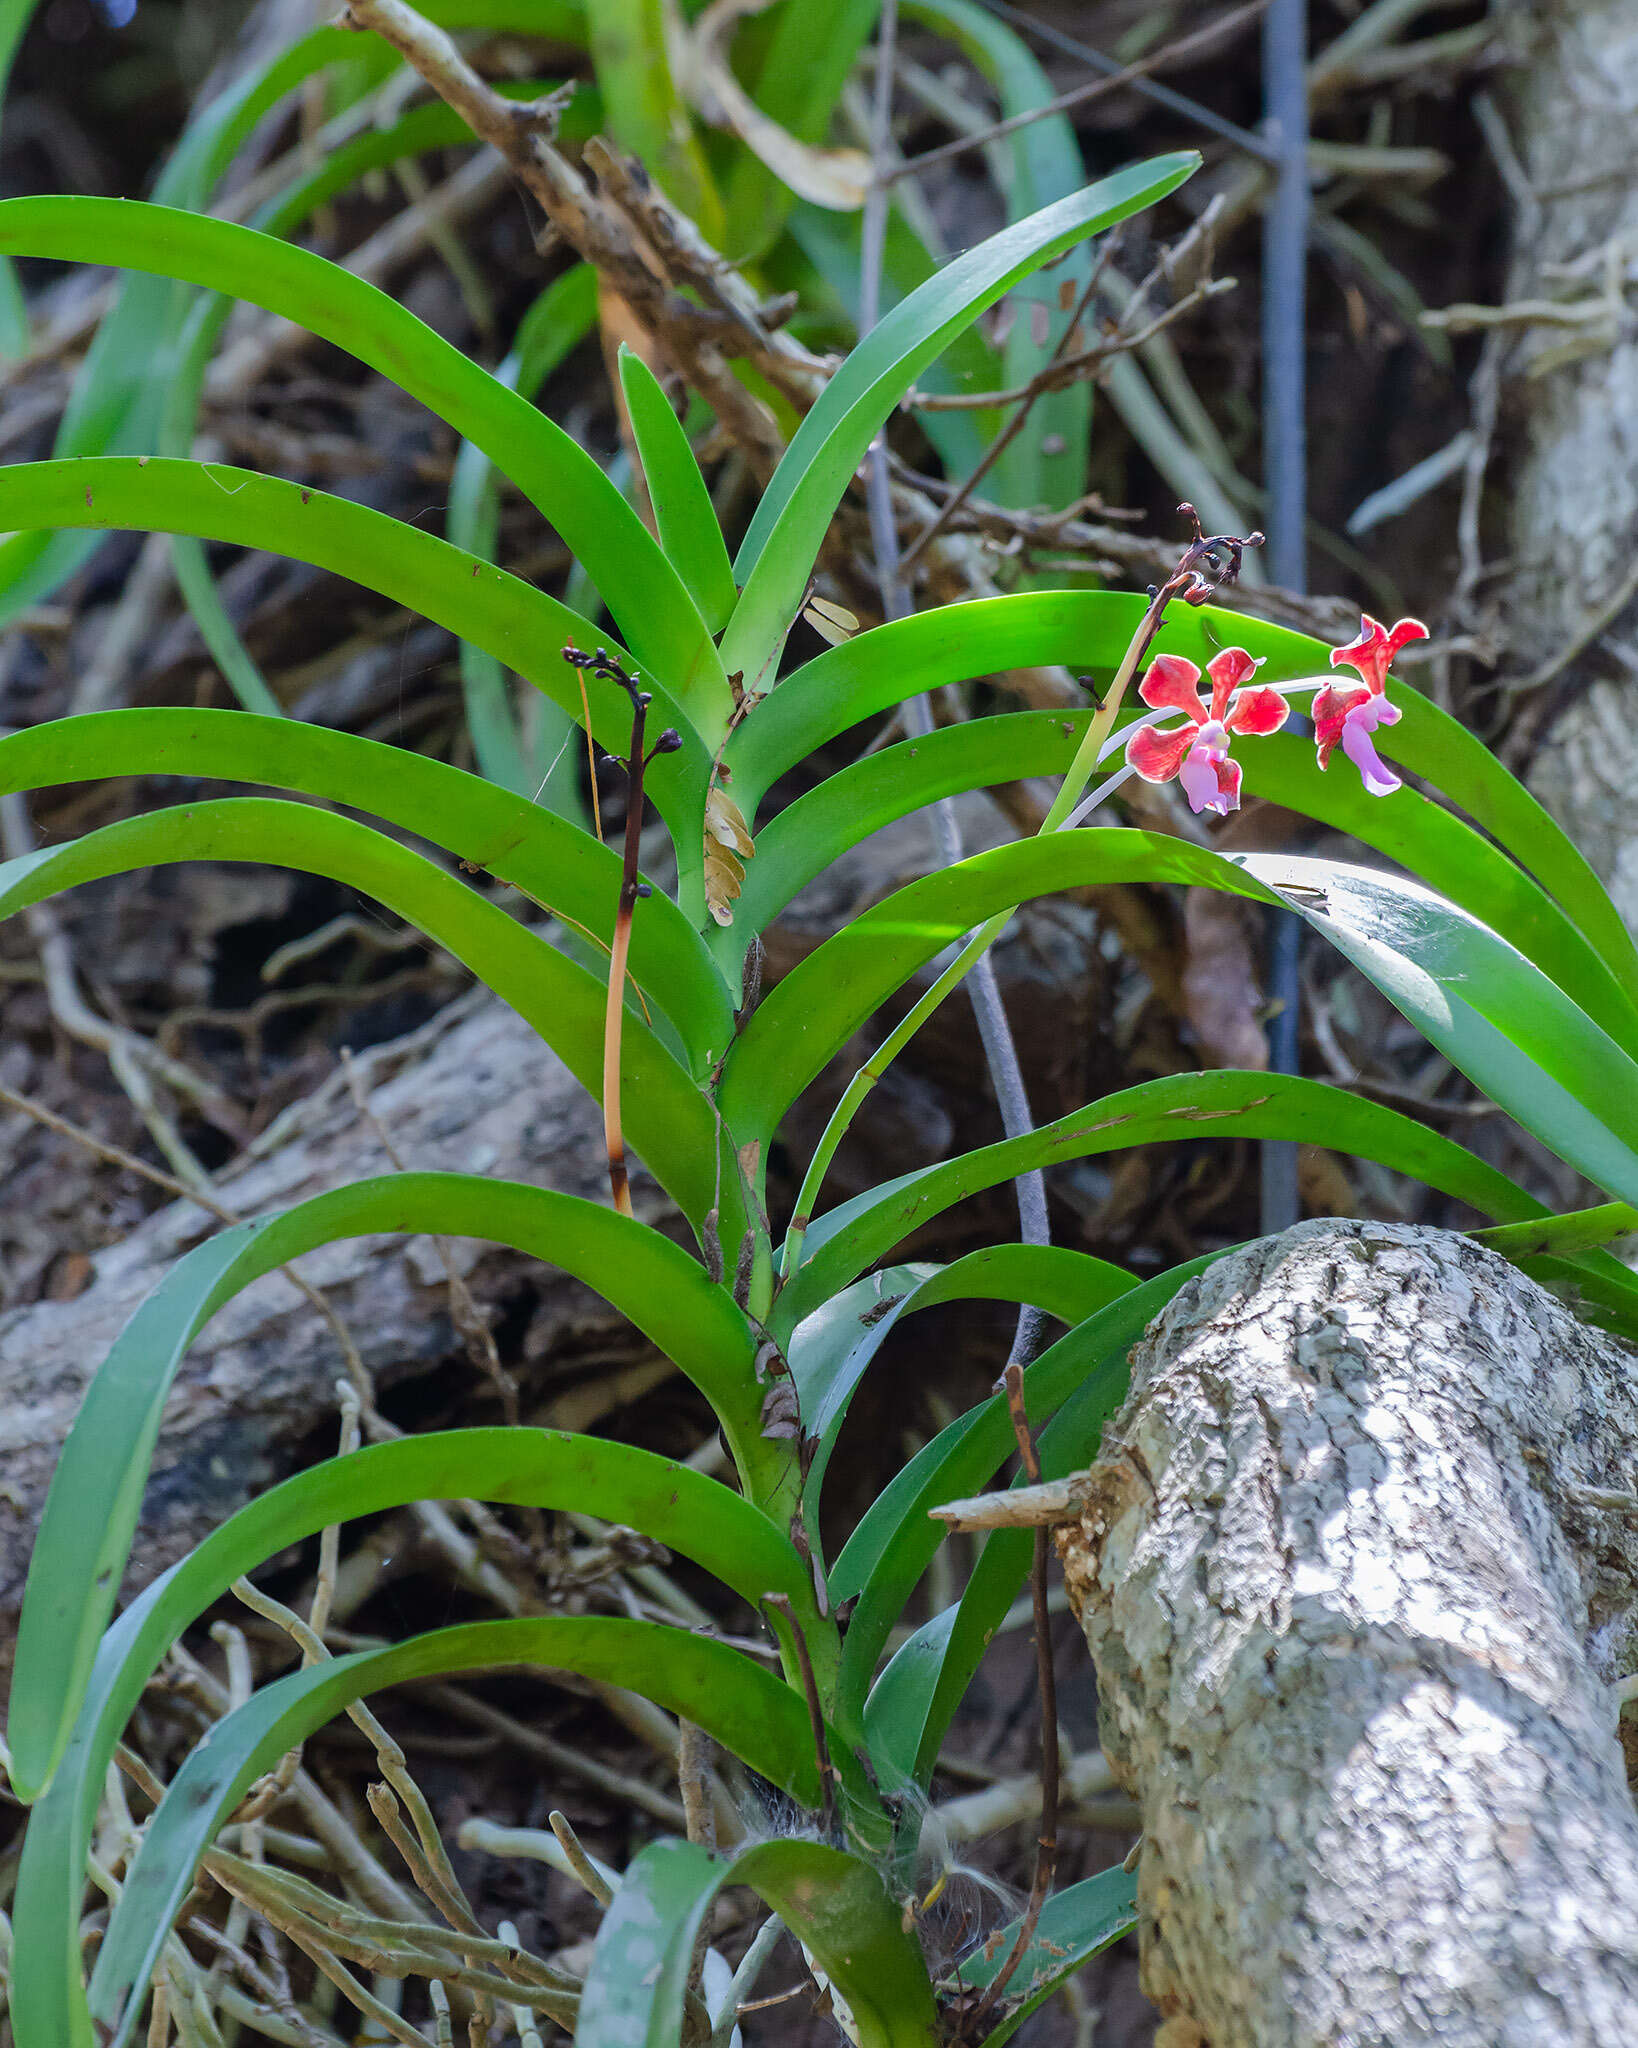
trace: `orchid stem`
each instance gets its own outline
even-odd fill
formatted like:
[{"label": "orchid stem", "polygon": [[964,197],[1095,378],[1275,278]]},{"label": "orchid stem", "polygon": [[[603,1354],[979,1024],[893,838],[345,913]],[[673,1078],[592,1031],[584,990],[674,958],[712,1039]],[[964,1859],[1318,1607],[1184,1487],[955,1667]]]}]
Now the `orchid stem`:
[{"label": "orchid stem", "polygon": [[613,1204],[617,1213],[630,1218],[633,1214],[624,1142],[621,1103],[621,1062],[625,989],[635,903],[649,891],[639,872],[645,770],[653,753],[674,751],[681,743],[679,735],[668,727],[647,754],[644,750],[646,715],[652,697],[638,688],[637,681],[601,649],[588,656],[570,645],[563,649],[563,658],[579,671],[590,670],[620,685],[632,704],[632,737],[627,764],[627,799],[621,881],[611,945],[605,1012],[603,1059],[603,1110],[605,1143]]},{"label": "orchid stem", "polygon": [[[781,1284],[793,1277],[826,1175],[841,1141],[863,1102],[897,1056],[1000,936],[1014,913],[1009,909],[997,913],[969,936],[954,959],[853,1077],[831,1116],[807,1169],[781,1255]],[[1037,836],[1065,829],[1074,822],[1071,815],[1098,765],[1132,679],[1161,628],[1168,603],[1177,595],[1204,595],[1209,586],[1199,572],[1200,563],[1215,564],[1214,548],[1230,550],[1230,565],[1221,580],[1231,580],[1241,547],[1260,543],[1260,534],[1245,540],[1203,536],[1196,519],[1196,539],[1185,551],[1175,573],[1150,595],[1150,601],[1122,657],[1103,700],[1087,728]],[[1194,518],[1192,506],[1178,508]]]}]

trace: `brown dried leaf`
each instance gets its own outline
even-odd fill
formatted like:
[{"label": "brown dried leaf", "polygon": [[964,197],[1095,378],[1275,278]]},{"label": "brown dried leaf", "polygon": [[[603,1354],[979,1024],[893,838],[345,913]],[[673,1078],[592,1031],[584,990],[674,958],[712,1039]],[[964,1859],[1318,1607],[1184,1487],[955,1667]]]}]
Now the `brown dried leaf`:
[{"label": "brown dried leaf", "polygon": [[831,645],[839,645],[854,636],[859,630],[860,623],[856,615],[845,607],[824,598],[812,597],[804,608],[803,616],[814,630]]},{"label": "brown dried leaf", "polygon": [[704,876],[707,905],[714,920],[725,927],[732,921],[732,904],[739,896],[744,878],[743,860],[754,856],[754,841],[736,804],[719,786],[711,788],[705,805]]}]

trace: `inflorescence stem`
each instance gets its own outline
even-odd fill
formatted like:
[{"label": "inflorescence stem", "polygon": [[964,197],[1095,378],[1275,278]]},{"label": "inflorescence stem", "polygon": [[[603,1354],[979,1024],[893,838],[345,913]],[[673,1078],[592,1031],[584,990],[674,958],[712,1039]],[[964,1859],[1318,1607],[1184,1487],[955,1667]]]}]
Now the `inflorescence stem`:
[{"label": "inflorescence stem", "polygon": [[621,1058],[624,999],[633,917],[637,900],[652,888],[639,877],[639,858],[643,811],[643,786],[646,767],[655,754],[673,751],[681,745],[680,735],[671,727],[662,732],[650,750],[644,751],[646,712],[653,698],[601,647],[589,656],[569,644],[562,651],[565,662],[616,683],[628,695],[632,708],[632,735],[626,767],[627,799],[621,882],[611,946],[604,1029],[603,1088],[604,1132],[613,1203],[618,1214],[633,1215],[621,1117]]}]

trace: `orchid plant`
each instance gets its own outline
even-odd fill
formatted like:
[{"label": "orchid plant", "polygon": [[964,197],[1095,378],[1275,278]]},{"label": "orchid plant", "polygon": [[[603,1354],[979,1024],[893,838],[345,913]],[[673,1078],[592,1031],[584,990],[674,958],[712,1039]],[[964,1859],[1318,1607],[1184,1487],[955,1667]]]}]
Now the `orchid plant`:
[{"label": "orchid plant", "polygon": [[[610,1202],[471,1175],[382,1174],[207,1239],[183,1256],[99,1365],[58,1468],[31,1567],[9,1711],[9,1777],[31,1814],[14,1898],[11,2016],[18,2048],[124,2048],[153,2017],[149,1989],[212,1931],[195,1878],[277,1900],[281,1928],[362,2014],[382,2004],[346,1965],[383,1952],[445,2000],[561,2025],[585,2048],[730,2032],[751,1980],[709,2004],[700,1962],[717,1893],[744,1885],[798,1938],[859,2048],[1007,2039],[1086,1957],[1134,1922],[1134,1880],[1117,1865],[940,1958],[929,1919],[942,1874],[920,1823],[954,1714],[1031,1568],[1028,1533],[998,1528],[937,1612],[917,1600],[945,1533],[929,1511],[985,1485],[1013,1454],[1050,1480],[1086,1466],[1124,1392],[1129,1347],[1205,1258],[1144,1279],[1067,1246],[1000,1244],[944,1264],[902,1256],[903,1241],[976,1191],[1120,1147],[1236,1136],[1315,1143],[1381,1162],[1493,1220],[1487,1239],[1611,1326],[1638,1335],[1638,1282],[1603,1246],[1638,1204],[1638,951],[1587,862],[1475,736],[1388,671],[1422,626],[1409,619],[1338,649],[1223,607],[1246,540],[1198,532],[1158,592],[1026,590],[877,625],[800,662],[788,650],[833,514],[897,403],[991,304],[1190,177],[1194,157],[1137,164],[1032,213],[909,291],[840,366],[799,426],[732,558],[685,426],[639,360],[620,368],[654,533],[582,447],[525,397],[541,316],[493,374],[359,278],[269,234],[195,211],[100,198],[0,201],[0,252],[130,268],[166,303],[199,293],[192,371],[204,374],[224,293],[298,322],[392,378],[462,438],[462,477],[507,475],[563,537],[612,614],[610,631],[489,559],[481,517],[441,538],[312,487],[175,453],[95,452],[0,468],[0,574],[36,566],[61,539],[117,526],[281,552],[418,610],[628,766],[631,804],[623,849],[520,789],[498,725],[481,774],[265,711],[145,708],[66,719],[0,737],[0,793],[115,777],[184,775],[276,792],[161,807],[0,866],[0,915],[92,879],[163,861],[275,862],[356,886],[464,961],[603,1106]],[[1503,1110],[1612,1199],[1560,1218],[1483,1157],[1367,1094],[1263,1070],[1171,1074],[1108,1094],[1053,1123],[821,1206],[834,1118],[789,1216],[770,1212],[769,1156],[800,1096],[902,987],[934,977],[846,1095],[840,1118],[1024,902],[1107,883],[1198,887],[1297,912]],[[722,1430],[726,1479],[592,1434],[513,1428],[433,1432],[350,1447],[253,1499],[115,1617],[168,1390],[204,1323],[255,1278],[340,1237],[381,1231],[486,1237],[551,1261],[601,1291],[692,1382]],[[347,1884],[250,1870],[216,1842],[249,1793],[273,1809],[280,1758],[333,1717],[402,1680],[522,1668],[627,1689],[713,1737],[784,1799],[722,1850],[661,1835],[599,1883],[604,1912],[589,1963],[574,1971],[475,1926],[446,1887],[436,1923],[385,1922]],[[565,1609],[482,1620],[340,1654],[313,1628],[304,1661],[218,1720],[86,1892],[103,1798],[127,1723],[168,1652],[248,1572],[357,1516],[448,1498],[572,1513],[630,1527],[696,1561],[717,1583],[713,1630]],[[820,1505],[859,1383],[918,1311],[979,1298],[1033,1305],[1055,1325],[1054,1342],[916,1452],[836,1544]],[[758,1000],[750,992],[760,939],[804,885],[878,829],[953,794],[1039,776],[1058,783],[1042,832],[920,877],[851,917]],[[1249,792],[1359,841],[1364,863],[1249,852],[1085,819],[1130,775],[1178,782],[1196,814],[1225,815]],[[861,722],[942,687],[1041,664],[1070,664],[1102,691],[1096,707],[978,717],[829,766],[826,749]],[[628,1151],[676,1203],[688,1246],[637,1220],[625,1198]],[[1311,693],[1318,754],[1285,727]],[[806,763],[812,785],[781,809],[768,796]],[[82,1967],[92,1912],[106,1913],[89,1986]],[[1325,773],[1339,743],[1361,779]],[[542,909],[524,923],[496,887]],[[436,1838],[411,1850],[438,1875]],[[669,843],[646,859],[645,820]]]}]

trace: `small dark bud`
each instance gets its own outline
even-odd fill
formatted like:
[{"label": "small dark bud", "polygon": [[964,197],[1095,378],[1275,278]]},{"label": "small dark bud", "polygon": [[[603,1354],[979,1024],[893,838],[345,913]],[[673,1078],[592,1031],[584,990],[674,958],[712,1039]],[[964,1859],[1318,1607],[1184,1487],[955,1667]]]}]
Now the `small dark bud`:
[{"label": "small dark bud", "polygon": [[639,707],[646,709],[652,702],[652,693],[636,692],[636,701]]},{"label": "small dark bud", "polygon": [[652,884],[645,882],[640,882],[635,885],[634,894],[639,898],[647,898],[653,894]]},{"label": "small dark bud", "polygon": [[681,733],[676,728],[667,728],[659,735],[654,748],[655,753],[670,753],[679,750],[683,743]]}]

